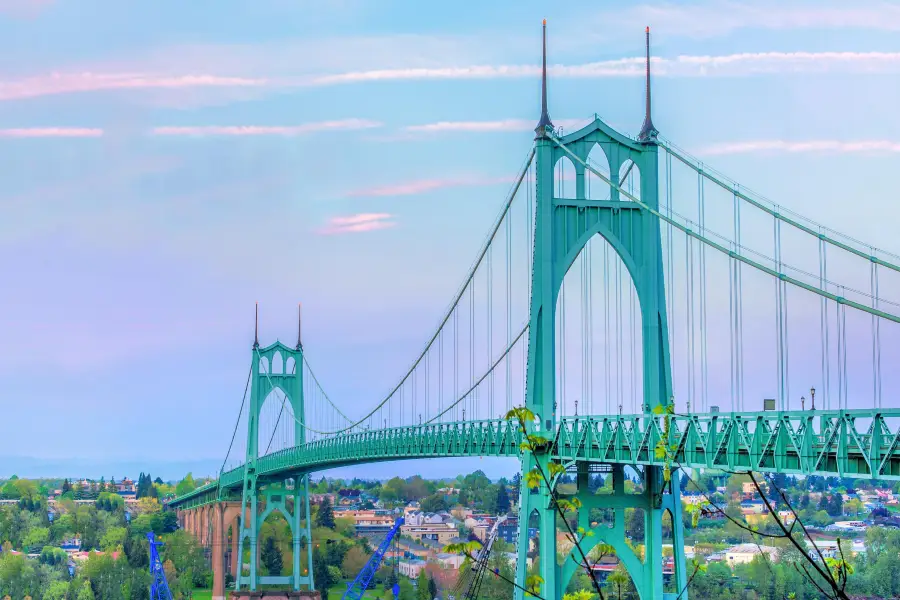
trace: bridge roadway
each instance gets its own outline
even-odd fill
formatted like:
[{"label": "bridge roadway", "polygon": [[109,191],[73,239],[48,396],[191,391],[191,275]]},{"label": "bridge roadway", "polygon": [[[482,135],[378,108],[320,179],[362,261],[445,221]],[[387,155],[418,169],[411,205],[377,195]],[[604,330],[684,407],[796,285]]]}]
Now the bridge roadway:
[{"label": "bridge roadway", "polygon": [[[703,413],[670,415],[670,465],[678,467],[895,480],[900,479],[900,409],[873,409]],[[421,458],[478,456],[519,457],[522,435],[515,424],[498,419],[409,426],[357,432],[323,438],[261,457],[258,462],[259,483],[282,480],[301,474],[354,464]],[[652,414],[631,415],[581,416],[561,418],[551,445],[551,456],[562,464],[577,461],[639,465],[664,465],[655,451],[663,431],[663,416]],[[168,506],[182,510],[240,497],[244,471],[243,465],[221,474],[219,479],[172,500]]]}]

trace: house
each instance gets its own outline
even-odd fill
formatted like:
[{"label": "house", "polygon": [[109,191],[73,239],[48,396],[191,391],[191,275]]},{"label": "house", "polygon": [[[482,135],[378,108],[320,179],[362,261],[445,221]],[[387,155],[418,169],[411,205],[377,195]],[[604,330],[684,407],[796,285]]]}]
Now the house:
[{"label": "house", "polygon": [[456,554],[440,553],[435,556],[435,561],[444,567],[452,568],[458,570],[465,560],[465,556],[460,554]]},{"label": "house", "polygon": [[774,547],[754,544],[752,543],[744,543],[733,546],[725,551],[725,562],[731,566],[750,563],[756,557],[764,553],[772,561],[777,560],[778,553],[778,549]]},{"label": "house", "polygon": [[498,537],[508,543],[516,543],[518,536],[519,521],[517,517],[508,517],[507,520],[502,523],[498,526]]},{"label": "house", "polygon": [[448,543],[458,535],[457,529],[451,524],[445,522],[440,524],[430,524],[414,526],[415,525],[405,525],[401,526],[401,535],[407,536],[414,539],[427,539],[434,540],[442,544]]},{"label": "house", "polygon": [[415,559],[413,560],[399,560],[398,569],[401,575],[403,575],[411,579],[417,579],[421,571],[425,568],[426,564],[424,560]]}]

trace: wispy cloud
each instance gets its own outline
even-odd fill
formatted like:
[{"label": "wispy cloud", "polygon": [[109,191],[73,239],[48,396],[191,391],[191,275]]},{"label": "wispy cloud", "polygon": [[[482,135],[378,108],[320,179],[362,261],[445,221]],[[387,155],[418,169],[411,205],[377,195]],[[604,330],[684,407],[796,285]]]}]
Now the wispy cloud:
[{"label": "wispy cloud", "polygon": [[[722,55],[683,55],[672,58],[654,57],[652,63],[655,75],[674,77],[721,76],[740,76],[758,74],[846,71],[851,72],[882,73],[900,71],[900,52],[759,52]],[[309,80],[305,85],[324,86],[379,81],[492,79],[536,77],[541,73],[539,65],[484,65],[482,66],[372,70],[322,76]],[[554,65],[547,67],[551,76],[567,78],[599,78],[644,76],[644,60],[641,56],[620,59],[572,65]]]},{"label": "wispy cloud", "polygon": [[33,17],[35,16],[53,4],[55,0],[0,0],[0,14],[3,14],[14,17]]},{"label": "wispy cloud", "polygon": [[324,131],[358,130],[382,127],[382,123],[377,121],[353,118],[340,120],[316,122],[290,126],[167,126],[157,127],[152,130],[152,135],[165,136],[190,136],[194,137],[213,136],[264,136],[268,135],[287,136],[295,136]]},{"label": "wispy cloud", "polygon": [[479,186],[510,183],[514,180],[510,177],[495,178],[477,177],[462,177],[458,178],[438,179],[426,179],[382,186],[378,186],[356,189],[345,194],[346,197],[384,197],[418,195],[441,189],[469,186]]},{"label": "wispy cloud", "polygon": [[[425,134],[451,132],[494,132],[527,131],[533,130],[536,125],[536,120],[514,119],[505,119],[501,120],[481,121],[441,121],[427,124],[406,126],[403,130],[410,133],[421,133]],[[567,129],[574,129],[585,125],[587,121],[583,119],[559,119],[554,121],[554,125],[561,126]]]},{"label": "wispy cloud", "polygon": [[721,143],[708,146],[700,150],[699,154],[710,155],[720,155],[754,153],[895,153],[900,152],[900,142],[885,140],[865,140],[849,141],[827,140],[794,141],[778,140],[757,140],[753,141]]},{"label": "wispy cloud", "polygon": [[55,127],[45,127],[43,128],[16,128],[0,129],[0,138],[45,138],[52,137],[56,138],[60,137],[67,138],[92,138],[101,137],[104,133],[103,129],[95,128]]},{"label": "wispy cloud", "polygon": [[[206,74],[158,75],[135,73],[56,73],[16,80],[0,81],[0,101],[18,100],[53,95],[121,90],[253,90],[257,93],[299,87],[320,87],[378,82],[437,80],[478,80],[537,77],[540,73],[539,65],[499,64],[450,67],[391,68],[318,75],[256,77],[227,76]],[[758,52],[721,55],[683,55],[670,58],[656,57],[652,59],[655,75],[668,77],[733,76],[813,72],[844,72],[879,74],[900,72],[900,52]],[[643,57],[628,57],[619,59],[571,65],[553,65],[547,68],[553,77],[570,78],[606,78],[643,76]]]},{"label": "wispy cloud", "polygon": [[319,233],[323,235],[331,235],[349,233],[357,233],[389,228],[395,226],[396,222],[392,220],[393,215],[386,213],[360,213],[350,216],[334,217],[329,220],[325,227],[320,229]]},{"label": "wispy cloud", "polygon": [[260,78],[234,77],[204,74],[192,74],[171,76],[135,73],[54,73],[16,80],[0,81],[0,100],[13,100],[63,94],[118,90],[166,89],[213,87],[257,87],[269,85],[270,81]]}]

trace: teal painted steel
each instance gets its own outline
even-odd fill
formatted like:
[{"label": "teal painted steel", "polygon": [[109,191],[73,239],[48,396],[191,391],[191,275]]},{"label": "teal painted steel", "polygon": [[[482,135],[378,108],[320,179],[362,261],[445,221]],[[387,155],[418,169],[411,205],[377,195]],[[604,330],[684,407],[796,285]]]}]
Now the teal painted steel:
[{"label": "teal painted steel", "polygon": [[[784,411],[675,414],[671,416],[671,441],[678,449],[673,465],[682,467],[846,477],[900,481],[900,430],[894,422],[900,423],[900,409],[855,409],[843,411]],[[350,464],[424,458],[493,456],[518,458],[521,435],[512,424],[499,419],[434,425],[411,426],[349,434],[315,441],[260,458],[257,464],[261,481],[272,482]],[[637,415],[564,417],[560,421],[551,453],[554,462],[583,461],[608,464],[664,466],[664,461],[654,458],[654,449],[662,431],[662,416],[650,414]],[[168,502],[171,509],[184,510],[236,497],[242,487],[244,466],[222,473],[220,479]]]}]

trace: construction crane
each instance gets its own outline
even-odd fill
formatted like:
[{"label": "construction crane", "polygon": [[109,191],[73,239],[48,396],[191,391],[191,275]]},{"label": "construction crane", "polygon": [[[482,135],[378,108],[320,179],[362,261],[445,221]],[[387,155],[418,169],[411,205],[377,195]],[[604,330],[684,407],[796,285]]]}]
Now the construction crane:
[{"label": "construction crane", "polygon": [[151,579],[150,596],[150,600],[173,600],[173,597],[169,589],[162,563],[159,554],[158,547],[162,543],[156,541],[155,536],[153,532],[148,532],[147,536],[149,543],[150,561],[149,566]]},{"label": "construction crane", "polygon": [[399,531],[401,526],[405,523],[402,517],[397,519],[385,538],[381,543],[356,577],[352,583],[348,584],[348,590],[342,595],[342,600],[361,600],[371,580],[382,563],[384,555],[387,550],[390,546],[392,540]]},{"label": "construction crane", "polygon": [[464,600],[474,600],[478,596],[488,564],[488,560],[494,544],[498,535],[500,525],[508,519],[506,515],[496,521],[471,568],[472,575],[460,579],[460,585],[456,591],[460,592],[464,586],[465,590],[460,597]]}]

